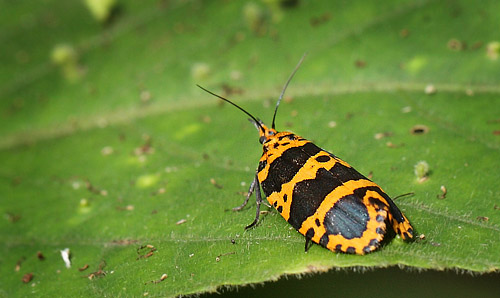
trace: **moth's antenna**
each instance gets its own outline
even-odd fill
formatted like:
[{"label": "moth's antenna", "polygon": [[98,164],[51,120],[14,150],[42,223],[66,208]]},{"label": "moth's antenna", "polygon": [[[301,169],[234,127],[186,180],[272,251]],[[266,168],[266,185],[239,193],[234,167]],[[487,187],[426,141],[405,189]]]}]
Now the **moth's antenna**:
[{"label": "moth's antenna", "polygon": [[252,115],[241,107],[229,100],[206,89],[201,86],[197,84],[196,86],[197,86],[206,92],[216,97],[229,103],[242,111],[250,117],[258,126],[262,132],[264,134],[265,134],[265,130],[259,121]]},{"label": "moth's antenna", "polygon": [[282,99],[286,90],[288,85],[292,79],[295,74],[302,63],[307,54],[308,53],[304,53],[302,57],[298,63],[288,79],[285,84],[282,91],[280,96],[277,102],[274,113],[272,123],[272,129],[275,129],[275,120],[277,112],[280,102]]}]

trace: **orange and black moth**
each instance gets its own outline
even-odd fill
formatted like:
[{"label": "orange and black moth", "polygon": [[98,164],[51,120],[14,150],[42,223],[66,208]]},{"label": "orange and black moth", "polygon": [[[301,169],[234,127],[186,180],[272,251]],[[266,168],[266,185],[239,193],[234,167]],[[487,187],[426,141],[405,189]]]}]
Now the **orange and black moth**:
[{"label": "orange and black moth", "polygon": [[306,238],[306,252],[311,241],[332,251],[356,254],[370,253],[379,247],[388,229],[392,229],[405,240],[413,239],[413,228],[408,220],[391,199],[378,185],[358,172],[347,163],[336,156],[320,148],[313,143],[291,132],[278,132],[275,128],[275,120],[277,109],[288,84],[300,65],[302,58],[285,85],[276,106],[271,128],[234,103],[199,86],[209,93],[233,105],[247,114],[258,129],[263,150],[254,179],[250,186],[247,197],[242,205],[232,210],[240,210],[247,204],[253,192],[256,197],[256,215],[254,220],[246,229],[254,227],[258,223],[262,201],[261,188],[270,204],[279,212],[284,219]]}]

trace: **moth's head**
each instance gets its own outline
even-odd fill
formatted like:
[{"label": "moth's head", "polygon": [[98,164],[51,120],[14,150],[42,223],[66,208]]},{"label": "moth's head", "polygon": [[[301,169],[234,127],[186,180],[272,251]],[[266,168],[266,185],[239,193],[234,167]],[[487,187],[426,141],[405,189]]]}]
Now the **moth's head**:
[{"label": "moth's head", "polygon": [[260,119],[256,123],[253,119],[249,119],[250,122],[252,122],[259,132],[259,141],[262,145],[263,144],[270,139],[274,137],[277,133],[275,129],[267,127]]}]

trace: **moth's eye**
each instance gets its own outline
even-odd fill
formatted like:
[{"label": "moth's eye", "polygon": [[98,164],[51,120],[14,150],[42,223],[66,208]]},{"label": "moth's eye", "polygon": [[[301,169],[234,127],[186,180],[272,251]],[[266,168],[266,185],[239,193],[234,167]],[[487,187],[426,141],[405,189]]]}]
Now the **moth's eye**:
[{"label": "moth's eye", "polygon": [[268,134],[272,136],[272,135],[276,134],[272,131],[269,131]]},{"label": "moth's eye", "polygon": [[262,136],[259,138],[259,142],[262,144],[268,139],[264,136]]}]

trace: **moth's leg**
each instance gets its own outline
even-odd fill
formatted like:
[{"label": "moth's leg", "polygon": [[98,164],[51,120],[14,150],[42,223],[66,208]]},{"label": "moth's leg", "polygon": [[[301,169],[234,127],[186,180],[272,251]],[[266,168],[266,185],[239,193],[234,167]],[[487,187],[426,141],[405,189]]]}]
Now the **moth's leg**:
[{"label": "moth's leg", "polygon": [[311,242],[311,239],[306,236],[305,239],[306,237],[305,246],[305,252],[307,252],[312,245],[313,244],[309,242]]},{"label": "moth's leg", "polygon": [[254,187],[253,191],[255,191],[256,199],[256,216],[253,222],[249,225],[245,227],[245,230],[249,229],[255,226],[257,223],[259,219],[260,213],[260,206],[262,203],[262,198],[260,188],[260,184],[257,177],[257,173],[254,180],[255,181],[251,184],[255,186]]},{"label": "moth's leg", "polygon": [[251,184],[249,189],[245,200],[244,200],[243,204],[237,207],[232,208],[233,211],[239,211],[243,209],[247,204],[249,200],[250,197],[254,191],[255,185],[257,180],[257,176],[255,176],[255,177]]}]

